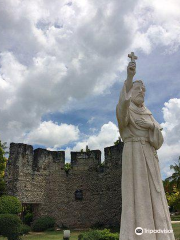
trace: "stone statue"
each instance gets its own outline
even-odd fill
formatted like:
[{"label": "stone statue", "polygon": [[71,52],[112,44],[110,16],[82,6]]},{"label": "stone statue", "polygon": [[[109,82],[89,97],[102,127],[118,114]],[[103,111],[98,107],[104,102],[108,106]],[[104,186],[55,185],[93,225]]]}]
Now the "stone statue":
[{"label": "stone statue", "polygon": [[122,212],[121,217],[120,240],[175,240],[171,224],[170,215],[164,190],[160,172],[158,156],[157,155],[157,150],[163,145],[163,137],[161,132],[162,128],[154,118],[151,112],[144,106],[145,86],[141,80],[137,80],[133,82],[133,78],[136,72],[136,64],[134,60],[138,58],[132,53],[127,55],[132,59],[127,68],[127,79],[124,83],[117,106],[116,111],[119,129],[121,137],[124,142],[124,146],[122,158]]}]

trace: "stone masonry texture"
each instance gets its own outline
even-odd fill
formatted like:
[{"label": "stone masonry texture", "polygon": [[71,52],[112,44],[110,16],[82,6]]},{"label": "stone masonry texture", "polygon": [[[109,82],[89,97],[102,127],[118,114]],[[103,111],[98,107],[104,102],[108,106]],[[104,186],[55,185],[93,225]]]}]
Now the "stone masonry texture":
[{"label": "stone masonry texture", "polygon": [[57,227],[78,228],[87,228],[95,226],[114,227],[120,225],[121,207],[121,183],[122,161],[122,155],[123,143],[121,142],[117,145],[105,148],[104,153],[105,159],[103,164],[101,164],[101,150],[95,150],[84,152],[71,152],[71,168],[68,172],[64,170],[65,164],[65,151],[50,151],[39,148],[35,150],[29,145],[18,143],[11,143],[9,159],[6,167],[5,178],[7,185],[7,191],[9,195],[17,196],[23,204],[32,204],[34,219],[46,215],[53,217],[56,221]]}]

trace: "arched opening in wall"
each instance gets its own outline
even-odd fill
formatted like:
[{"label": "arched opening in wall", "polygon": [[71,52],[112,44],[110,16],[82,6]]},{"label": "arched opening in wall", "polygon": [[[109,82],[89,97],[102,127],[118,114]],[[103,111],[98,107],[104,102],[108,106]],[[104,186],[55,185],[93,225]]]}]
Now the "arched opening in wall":
[{"label": "arched opening in wall", "polygon": [[22,220],[24,224],[31,226],[31,225],[33,221],[36,216],[37,210],[39,206],[39,203],[22,203],[22,205],[21,220]]}]

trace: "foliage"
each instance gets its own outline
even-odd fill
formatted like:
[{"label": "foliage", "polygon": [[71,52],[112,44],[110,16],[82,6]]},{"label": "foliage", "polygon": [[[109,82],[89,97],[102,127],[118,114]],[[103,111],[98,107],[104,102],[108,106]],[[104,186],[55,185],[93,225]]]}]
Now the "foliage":
[{"label": "foliage", "polygon": [[20,213],[22,208],[21,203],[16,197],[12,196],[5,196],[5,195],[0,197],[0,214],[16,214]]},{"label": "foliage", "polygon": [[180,192],[174,185],[173,192],[171,193],[166,192],[166,195],[168,203],[169,206],[173,207],[174,210],[176,210],[180,211]]},{"label": "foliage", "polygon": [[32,226],[32,230],[36,232],[39,232],[47,230],[50,228],[54,228],[55,222],[55,220],[51,217],[47,216],[43,216],[45,217],[42,217],[34,221]]},{"label": "foliage", "polygon": [[[4,177],[0,177],[0,196],[2,196],[5,192],[6,187],[5,184]],[[3,172],[3,174],[4,174],[4,173]]]},{"label": "foliage", "polygon": [[111,233],[109,229],[106,229],[102,230],[91,230],[82,234],[81,233],[78,237],[78,240],[119,240],[119,233]]},{"label": "foliage", "polygon": [[7,152],[5,151],[7,147],[6,148],[6,143],[1,143],[1,140],[0,142],[0,196],[5,193],[5,184],[4,177],[5,169],[7,160],[5,156],[5,155]]},{"label": "foliage", "polygon": [[180,211],[180,156],[177,164],[176,162],[175,164],[170,166],[171,167],[169,168],[174,170],[174,173],[169,177],[164,180],[163,183],[166,194],[166,199],[167,197],[168,204],[173,210]]},{"label": "foliage", "polygon": [[67,173],[71,170],[69,169],[72,169],[71,163],[66,163],[64,167],[65,172]]},{"label": "foliage", "polygon": [[33,220],[33,214],[29,212],[24,216],[24,223],[30,226],[30,225]]},{"label": "foliage", "polygon": [[180,190],[180,156],[177,164],[176,162],[174,165],[170,165],[170,169],[173,169],[174,171],[175,172],[171,175],[173,176],[171,176],[166,179],[173,183],[175,183],[178,189]]},{"label": "foliage", "polygon": [[[54,227],[50,228],[49,228],[45,231],[48,232],[54,232]],[[67,229],[67,228],[66,227],[66,229]]]},{"label": "foliage", "polygon": [[117,144],[118,146],[121,141],[120,136],[117,141],[114,142],[115,147]]},{"label": "foliage", "polygon": [[23,224],[20,226],[20,234],[22,235],[26,234],[25,235],[29,233],[31,230],[30,226]]},{"label": "foliage", "polygon": [[176,184],[172,182],[169,181],[169,179],[165,179],[163,182],[164,190],[166,193],[172,193],[173,191],[173,187],[177,185]]},{"label": "foliage", "polygon": [[21,229],[21,223],[22,223],[20,219],[17,215],[13,214],[0,214],[0,226],[1,226],[0,230],[0,234],[3,236],[8,238],[8,240],[18,240],[20,239]]},{"label": "foliage", "polygon": [[173,215],[175,216],[171,216],[171,220],[174,221],[180,221],[180,215]]}]

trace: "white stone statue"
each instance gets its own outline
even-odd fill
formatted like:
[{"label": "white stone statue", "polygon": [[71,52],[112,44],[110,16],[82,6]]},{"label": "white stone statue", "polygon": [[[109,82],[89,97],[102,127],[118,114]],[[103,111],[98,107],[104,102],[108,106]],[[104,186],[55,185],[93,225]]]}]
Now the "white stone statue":
[{"label": "white stone statue", "polygon": [[127,79],[124,83],[117,106],[116,111],[119,129],[121,137],[124,142],[124,146],[122,158],[122,209],[120,235],[120,240],[175,240],[170,219],[170,215],[164,190],[160,172],[157,150],[162,146],[163,138],[161,131],[162,129],[158,122],[153,117],[151,112],[144,106],[145,86],[141,80],[135,81],[133,83],[133,78],[136,72],[136,64],[134,60],[138,58],[132,53],[127,55],[132,59],[127,68]]}]

